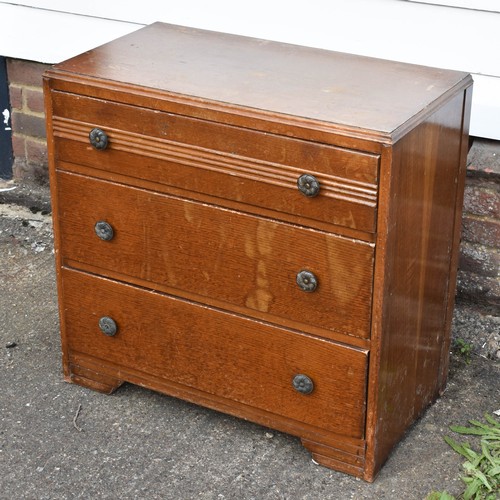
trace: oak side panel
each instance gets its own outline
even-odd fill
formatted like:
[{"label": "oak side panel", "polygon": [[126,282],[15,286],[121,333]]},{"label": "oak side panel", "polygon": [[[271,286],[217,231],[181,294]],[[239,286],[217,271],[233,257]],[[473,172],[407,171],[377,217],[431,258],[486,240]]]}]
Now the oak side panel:
[{"label": "oak side panel", "polygon": [[460,168],[464,95],[462,91],[394,146],[386,233],[379,235],[378,243],[386,252],[378,257],[384,260],[383,282],[375,283],[375,296],[382,295],[383,303],[378,327],[380,336],[378,380],[372,379],[370,383],[377,384],[378,390],[370,455],[374,458],[374,474],[380,468],[392,448],[402,436],[405,430],[439,394],[441,351],[449,336],[446,314],[449,300],[449,275],[453,247],[456,243],[454,236],[458,178],[464,171]]},{"label": "oak side panel", "polygon": [[449,282],[448,300],[446,316],[445,330],[448,334],[442,345],[441,362],[440,383],[439,381],[440,392],[444,391],[446,383],[449,364],[449,354],[451,339],[451,326],[455,301],[456,285],[459,255],[459,249],[462,225],[462,214],[466,172],[467,156],[469,148],[469,130],[472,96],[472,87],[469,87],[464,93],[464,104],[462,124],[462,134],[460,152],[460,162],[456,198],[452,253],[450,261]]}]

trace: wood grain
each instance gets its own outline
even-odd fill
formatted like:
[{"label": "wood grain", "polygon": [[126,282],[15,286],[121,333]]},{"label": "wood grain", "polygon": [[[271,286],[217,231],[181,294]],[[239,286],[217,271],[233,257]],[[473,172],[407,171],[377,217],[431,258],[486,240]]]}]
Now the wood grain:
[{"label": "wood grain", "polygon": [[392,133],[409,121],[415,122],[422,113],[437,105],[447,92],[463,89],[467,75],[463,73],[381,60],[335,52],[157,23],[58,65],[58,71],[95,76],[101,80],[129,83],[151,89],[167,89],[171,92],[256,110],[269,110],[280,114],[335,123],[353,129]]},{"label": "wood grain", "polygon": [[380,340],[380,347],[374,356],[380,364],[371,380],[376,392],[376,419],[373,430],[374,434],[369,454],[376,453],[375,462],[380,465],[407,428],[438,396],[441,385],[440,371],[442,346],[449,343],[450,330],[445,320],[450,290],[450,267],[455,227],[455,219],[458,179],[461,174],[461,132],[464,95],[458,94],[455,98],[395,145],[391,165],[391,185],[387,187],[389,199],[387,205],[388,227],[379,235],[377,244],[384,245],[386,251],[383,275],[375,291],[374,306],[379,301],[377,296],[381,294],[382,307],[374,313],[374,336]]},{"label": "wood grain", "polygon": [[[317,231],[302,229],[286,224],[201,204],[61,172],[58,177],[59,218],[64,237],[61,246],[62,260],[78,267],[79,262],[92,265],[102,274],[109,270],[166,287],[166,291],[201,301],[214,300],[216,305],[230,309],[235,306],[266,313],[270,321],[276,316],[294,320],[307,329],[307,323],[346,334],[368,338],[370,333],[373,254],[373,245]],[[315,292],[305,293],[296,285],[296,274],[302,270],[309,270],[317,275],[320,284]],[[114,227],[115,235],[112,241],[102,241],[95,234],[94,225],[103,219]]]},{"label": "wood grain", "polygon": [[[196,192],[211,194],[223,199],[237,200],[247,204],[293,214],[321,221],[374,233],[377,197],[378,159],[377,155],[248,130],[146,109],[54,92],[54,135],[65,140],[57,141],[56,157],[60,159],[158,182]],[[305,198],[297,189],[297,179],[304,173],[315,175],[321,184],[320,196],[311,199]],[[93,127],[102,127],[111,139],[106,151],[95,151],[89,145],[88,134]],[[82,115],[86,117],[86,123],[81,122]]]},{"label": "wood grain", "polygon": [[[351,437],[362,438],[364,433],[364,422],[367,352],[302,335],[170,297],[69,270],[64,270],[65,311],[64,316],[67,327],[71,332],[69,344],[71,351],[83,353],[116,365],[116,378],[125,379],[128,367],[227,399],[233,400]],[[308,395],[298,393],[292,386],[293,377],[300,373],[307,374],[314,382],[314,391]],[[110,316],[118,323],[118,333],[113,337],[106,336],[98,329],[98,319],[103,316]]]}]

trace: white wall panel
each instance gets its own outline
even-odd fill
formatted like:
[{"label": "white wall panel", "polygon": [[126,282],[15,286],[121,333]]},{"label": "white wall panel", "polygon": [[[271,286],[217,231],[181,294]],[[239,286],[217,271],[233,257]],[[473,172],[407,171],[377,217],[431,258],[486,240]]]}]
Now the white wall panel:
[{"label": "white wall panel", "polygon": [[56,63],[142,27],[141,25],[52,11],[0,3],[0,55],[15,58],[30,60],[46,63]]},{"label": "white wall panel", "polygon": [[494,12],[500,12],[500,4],[499,0],[407,0],[409,1],[438,5],[444,5],[448,6],[464,8],[474,10],[482,10]]}]

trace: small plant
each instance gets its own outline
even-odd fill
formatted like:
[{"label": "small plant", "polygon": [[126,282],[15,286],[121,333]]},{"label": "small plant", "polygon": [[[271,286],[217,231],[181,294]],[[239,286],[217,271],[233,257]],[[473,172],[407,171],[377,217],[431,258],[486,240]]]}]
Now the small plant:
[{"label": "small plant", "polygon": [[[461,478],[467,486],[462,495],[463,500],[497,500],[500,495],[500,423],[491,416],[486,414],[485,417],[487,424],[478,421],[470,420],[471,427],[455,426],[450,426],[451,431],[464,435],[474,435],[480,437],[480,451],[473,450],[468,443],[459,444],[448,436],[444,437],[445,441],[458,453],[465,457],[466,461],[463,465],[466,475]],[[431,500],[447,500],[454,497],[438,496]]]},{"label": "small plant", "polygon": [[464,359],[467,364],[470,364],[471,360],[471,356],[473,347],[472,344],[468,343],[462,339],[460,338],[455,341],[455,352],[460,355]]}]

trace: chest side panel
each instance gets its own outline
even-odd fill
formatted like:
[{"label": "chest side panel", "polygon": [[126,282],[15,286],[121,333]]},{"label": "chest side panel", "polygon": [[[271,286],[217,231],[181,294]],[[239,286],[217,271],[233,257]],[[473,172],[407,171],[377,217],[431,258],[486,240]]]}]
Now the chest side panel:
[{"label": "chest side panel", "polygon": [[375,287],[374,303],[382,303],[374,322],[375,336],[380,338],[380,370],[373,378],[378,380],[377,418],[374,429],[377,440],[375,447],[379,463],[403,433],[405,429],[437,397],[441,382],[440,371],[442,348],[448,341],[449,331],[446,324],[450,285],[450,268],[453,254],[457,190],[461,171],[462,125],[464,94],[460,93],[451,101],[393,147],[391,187],[388,196],[388,227],[380,237],[386,247],[383,276],[380,287]]}]

